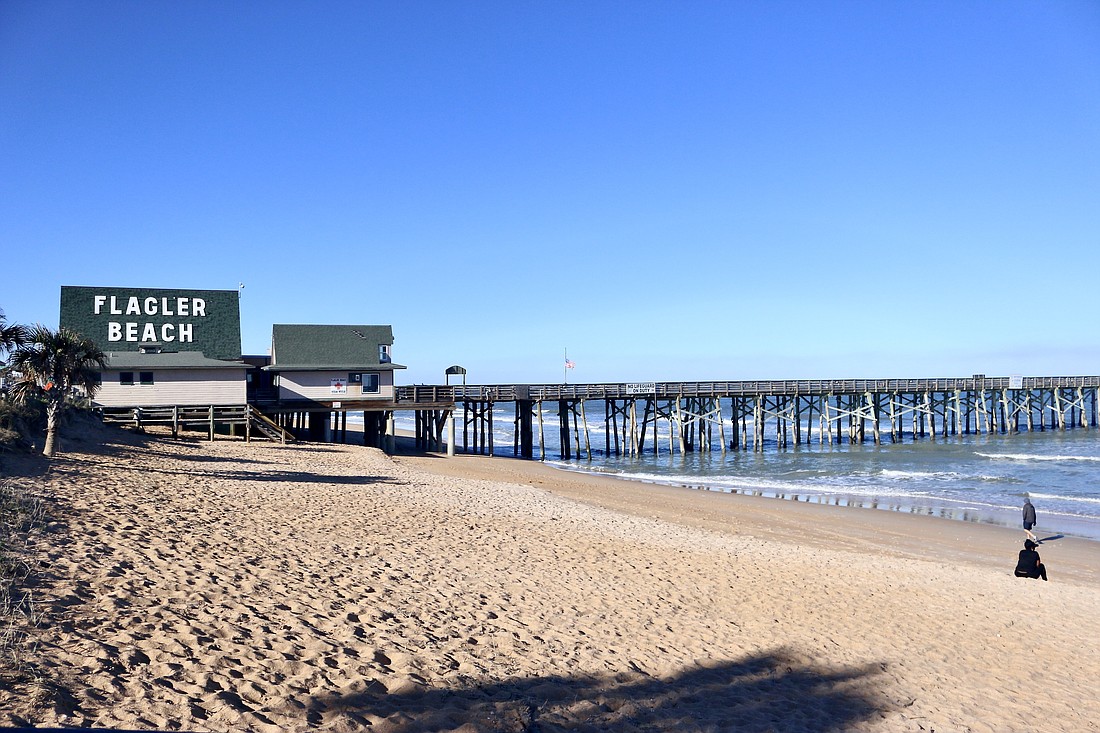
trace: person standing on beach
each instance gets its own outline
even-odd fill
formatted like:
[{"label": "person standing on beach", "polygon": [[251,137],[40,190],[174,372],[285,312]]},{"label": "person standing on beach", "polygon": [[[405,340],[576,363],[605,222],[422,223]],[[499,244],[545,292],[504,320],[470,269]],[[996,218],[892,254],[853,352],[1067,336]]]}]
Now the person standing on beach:
[{"label": "person standing on beach", "polygon": [[1027,539],[1033,541],[1037,539],[1035,535],[1031,530],[1036,524],[1036,513],[1034,507],[1030,501],[1030,497],[1025,497],[1023,509],[1023,527],[1027,536]]},{"label": "person standing on beach", "polygon": [[1019,557],[1017,566],[1014,572],[1015,577],[1023,577],[1035,579],[1041,578],[1045,581],[1048,580],[1045,566],[1041,561],[1040,555],[1036,550],[1037,544],[1028,538],[1024,543],[1025,549],[1019,552]]}]

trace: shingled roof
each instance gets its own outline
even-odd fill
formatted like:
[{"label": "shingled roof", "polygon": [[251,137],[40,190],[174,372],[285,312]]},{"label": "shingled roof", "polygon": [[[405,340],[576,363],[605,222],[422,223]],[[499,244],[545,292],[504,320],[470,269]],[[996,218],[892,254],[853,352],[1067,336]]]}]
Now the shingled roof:
[{"label": "shingled roof", "polygon": [[402,365],[380,361],[380,346],[393,344],[392,328],[386,325],[301,325],[277,324],[273,326],[272,345],[272,364],[264,368],[271,371],[336,370],[364,370],[381,371],[407,368]]},{"label": "shingled roof", "polygon": [[247,369],[248,365],[239,360],[230,360],[208,359],[202,352],[194,351],[168,352],[154,352],[148,353],[128,351],[114,352],[106,352],[106,365],[108,370],[155,369]]}]

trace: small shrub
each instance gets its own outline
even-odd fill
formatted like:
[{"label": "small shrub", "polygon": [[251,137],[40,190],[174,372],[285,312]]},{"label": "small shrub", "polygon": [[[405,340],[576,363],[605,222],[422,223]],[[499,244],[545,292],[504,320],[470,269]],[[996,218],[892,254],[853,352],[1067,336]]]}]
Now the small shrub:
[{"label": "small shrub", "polygon": [[0,396],[0,450],[23,451],[30,450],[34,444],[36,435],[41,435],[46,426],[46,417],[44,405],[40,402],[16,403]]}]

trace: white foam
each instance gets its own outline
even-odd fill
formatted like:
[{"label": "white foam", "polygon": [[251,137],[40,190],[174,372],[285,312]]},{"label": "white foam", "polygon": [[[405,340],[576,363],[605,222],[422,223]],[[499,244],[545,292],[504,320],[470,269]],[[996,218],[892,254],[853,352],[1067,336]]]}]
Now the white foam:
[{"label": "white foam", "polygon": [[922,479],[953,480],[958,478],[960,474],[956,472],[930,472],[883,469],[878,474],[884,478],[895,479]]},{"label": "white foam", "polygon": [[1100,462],[1100,456],[1049,455],[1025,454],[996,454],[977,452],[976,455],[992,459],[1002,459],[1020,461],[1055,461],[1066,462],[1071,461]]},{"label": "white foam", "polygon": [[1029,496],[1033,498],[1055,501],[1077,502],[1081,503],[1100,504],[1100,498],[1080,496],[1055,494],[1049,494],[1029,492]]}]

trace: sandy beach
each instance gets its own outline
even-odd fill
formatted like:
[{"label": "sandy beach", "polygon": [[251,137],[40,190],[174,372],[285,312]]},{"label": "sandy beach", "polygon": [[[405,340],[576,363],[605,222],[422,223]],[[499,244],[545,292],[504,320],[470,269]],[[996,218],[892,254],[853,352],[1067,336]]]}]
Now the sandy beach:
[{"label": "sandy beach", "polygon": [[28,675],[0,690],[0,725],[215,731],[751,731],[1097,731],[1100,663],[1100,543],[1061,537],[1042,544],[1051,582],[1016,579],[1011,575],[1023,531],[935,518],[620,482],[508,459],[398,455],[350,445],[277,445],[105,432],[93,442],[68,441],[55,461],[5,458],[6,479],[49,500],[50,524],[29,539],[40,561],[32,588],[37,625],[29,630]]}]

